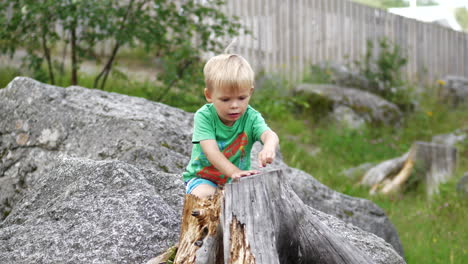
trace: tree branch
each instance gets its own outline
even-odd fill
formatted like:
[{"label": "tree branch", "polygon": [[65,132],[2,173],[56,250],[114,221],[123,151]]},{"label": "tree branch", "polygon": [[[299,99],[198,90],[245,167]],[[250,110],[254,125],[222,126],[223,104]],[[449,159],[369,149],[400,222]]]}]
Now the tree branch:
[{"label": "tree branch", "polygon": [[54,74],[51,60],[50,51],[50,50],[47,45],[46,33],[46,29],[43,28],[42,40],[42,44],[44,55],[44,56],[46,59],[48,67],[49,76],[51,84],[55,84]]}]

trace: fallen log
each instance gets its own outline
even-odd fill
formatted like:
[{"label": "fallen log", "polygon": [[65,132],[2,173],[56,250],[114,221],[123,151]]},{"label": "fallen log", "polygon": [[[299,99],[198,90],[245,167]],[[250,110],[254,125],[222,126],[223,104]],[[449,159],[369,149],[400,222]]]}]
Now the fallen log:
[{"label": "fallen log", "polygon": [[370,186],[374,186],[380,183],[385,179],[389,177],[389,175],[395,175],[402,169],[405,162],[408,159],[409,151],[400,157],[385,161],[381,163],[376,166],[369,169],[361,180],[361,184]]},{"label": "fallen log", "polygon": [[[385,250],[392,257],[381,261],[376,261],[370,256],[369,251],[377,252],[376,247],[368,248],[369,240],[346,237],[332,228],[338,228],[326,224],[316,210],[305,205],[302,201],[294,192],[284,178],[282,171],[273,171],[243,178],[239,181],[225,186],[224,190],[219,191],[209,199],[200,199],[192,195],[186,195],[178,250],[175,258],[174,263],[202,263],[206,264],[217,263],[247,263],[251,264],[298,263],[404,263],[400,256],[387,244],[381,239],[372,234],[359,230],[359,232],[376,239],[378,245],[382,241],[385,245]],[[357,232],[357,228],[348,224],[347,228]]]},{"label": "fallen log", "polygon": [[426,186],[426,194],[431,195],[438,192],[438,184],[448,181],[456,167],[457,155],[457,150],[455,147],[444,145],[425,142],[415,142],[407,153],[401,157],[383,162],[372,168],[365,174],[360,183],[371,187],[370,194],[380,193],[385,194],[393,193],[403,189],[410,177],[415,177],[415,181],[420,182],[424,182]]}]

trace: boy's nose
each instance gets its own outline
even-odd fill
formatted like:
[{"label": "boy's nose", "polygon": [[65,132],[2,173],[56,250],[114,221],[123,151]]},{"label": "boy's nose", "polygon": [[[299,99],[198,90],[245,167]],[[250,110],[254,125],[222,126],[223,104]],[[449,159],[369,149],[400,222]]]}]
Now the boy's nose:
[{"label": "boy's nose", "polygon": [[232,108],[237,108],[239,104],[237,103],[239,102],[236,101],[232,102],[231,107]]}]

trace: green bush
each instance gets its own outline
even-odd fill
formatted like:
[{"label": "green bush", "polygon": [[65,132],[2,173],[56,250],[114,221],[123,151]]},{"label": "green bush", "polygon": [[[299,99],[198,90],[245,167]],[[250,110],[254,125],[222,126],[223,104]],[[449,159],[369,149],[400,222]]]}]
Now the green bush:
[{"label": "green bush", "polygon": [[321,84],[328,84],[333,82],[333,73],[330,69],[321,67],[317,65],[311,65],[309,70],[305,75],[303,81],[304,82],[308,83]]},{"label": "green bush", "polygon": [[296,111],[297,111],[301,104],[306,107],[305,102],[290,95],[290,85],[286,79],[278,75],[268,75],[261,73],[257,75],[256,85],[250,104],[256,109],[261,112],[264,117],[268,119],[283,120]]},{"label": "green bush", "polygon": [[407,60],[404,56],[399,46],[391,42],[387,38],[383,37],[375,42],[378,42],[378,47],[370,40],[367,41],[366,53],[361,61],[355,61],[355,65],[361,75],[365,77],[369,82],[367,87],[361,87],[384,98],[397,105],[403,110],[411,110],[413,105],[412,100],[412,89],[405,83],[402,71],[402,68],[407,64]]}]

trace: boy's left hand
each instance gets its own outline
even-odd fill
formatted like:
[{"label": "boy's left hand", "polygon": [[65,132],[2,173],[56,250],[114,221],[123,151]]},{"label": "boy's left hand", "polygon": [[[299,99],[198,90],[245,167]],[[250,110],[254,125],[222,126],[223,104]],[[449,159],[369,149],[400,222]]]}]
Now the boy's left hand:
[{"label": "boy's left hand", "polygon": [[267,148],[264,147],[259,153],[258,156],[258,163],[260,168],[264,167],[268,164],[271,164],[275,158],[276,154],[275,150],[273,149],[274,150]]}]

